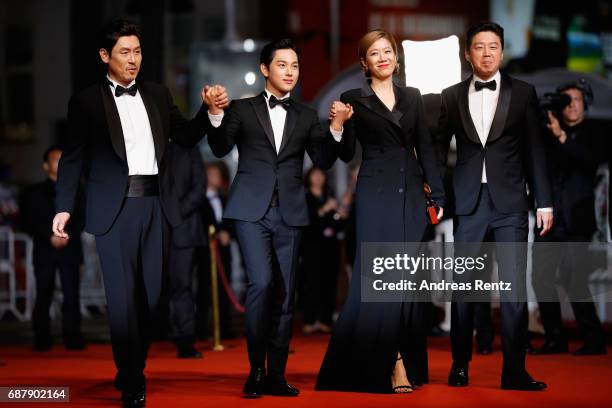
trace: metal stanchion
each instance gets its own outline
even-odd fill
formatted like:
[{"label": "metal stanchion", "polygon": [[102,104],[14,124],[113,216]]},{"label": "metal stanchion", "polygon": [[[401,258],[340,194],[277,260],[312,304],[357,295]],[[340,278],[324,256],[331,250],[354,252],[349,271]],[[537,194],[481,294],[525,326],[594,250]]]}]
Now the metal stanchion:
[{"label": "metal stanchion", "polygon": [[217,266],[216,261],[216,242],[214,237],[215,233],[215,227],[211,225],[209,228],[209,240],[211,280],[211,292],[213,311],[213,351],[220,351],[224,350],[223,344],[221,346],[220,331],[219,296],[218,291]]}]

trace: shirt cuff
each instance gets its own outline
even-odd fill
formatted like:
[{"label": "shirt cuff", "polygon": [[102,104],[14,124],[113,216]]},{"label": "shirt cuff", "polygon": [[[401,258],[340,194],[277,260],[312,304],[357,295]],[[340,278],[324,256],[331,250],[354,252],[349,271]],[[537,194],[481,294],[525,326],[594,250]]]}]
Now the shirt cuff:
[{"label": "shirt cuff", "polygon": [[546,207],[544,208],[537,208],[537,212],[541,212],[552,213],[553,211],[553,207]]},{"label": "shirt cuff", "polygon": [[211,114],[209,110],[208,112],[208,117],[213,127],[217,128],[218,127],[221,125],[224,115],[223,111],[221,114],[215,115]]},{"label": "shirt cuff", "polygon": [[336,142],[341,142],[344,129],[343,126],[340,131],[338,131],[334,130],[330,125],[329,129],[332,135]]}]

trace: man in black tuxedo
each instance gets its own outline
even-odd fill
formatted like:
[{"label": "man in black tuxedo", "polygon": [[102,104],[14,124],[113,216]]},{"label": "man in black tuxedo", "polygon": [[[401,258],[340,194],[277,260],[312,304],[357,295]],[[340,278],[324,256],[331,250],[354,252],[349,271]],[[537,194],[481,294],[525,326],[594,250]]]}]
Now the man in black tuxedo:
[{"label": "man in black tuxedo", "polygon": [[332,123],[335,135],[322,131],[316,112],[312,109],[291,99],[290,94],[297,82],[299,75],[298,51],[291,40],[283,39],[266,45],[261,51],[260,68],[266,80],[266,90],[255,97],[233,101],[226,113],[214,106],[215,88],[208,89],[207,100],[212,128],[209,132],[209,143],[214,154],[219,157],[226,155],[237,144],[239,155],[238,170],[230,191],[223,217],[234,220],[236,234],[245,263],[248,282],[246,301],[246,334],[251,371],[244,387],[246,397],[259,397],[263,394],[287,396],[298,396],[299,390],[288,384],[284,376],[291,337],[296,267],[299,251],[301,228],[309,223],[303,179],[303,153],[307,152],[315,164],[327,170],[335,162],[343,124],[349,115],[348,107],[343,106]]},{"label": "man in black tuxedo", "polygon": [[[44,152],[43,169],[47,175],[47,180],[27,187],[21,196],[21,217],[24,230],[32,236],[34,242],[33,251],[33,262],[36,281],[36,299],[32,319],[35,337],[34,350],[39,351],[51,350],[52,344],[49,310],[54,295],[57,269],[59,273],[63,298],[62,311],[62,325],[64,346],[70,350],[80,350],[86,348],[80,332],[81,320],[79,299],[80,267],[82,260],[81,242],[79,237],[82,222],[72,222],[68,232],[76,238],[67,241],[52,234],[51,226],[55,212],[55,201],[58,164],[63,151],[58,146],[52,146]],[[82,219],[84,200],[80,190],[76,197],[75,210],[75,218]]]},{"label": "man in black tuxedo", "polygon": [[[533,180],[530,187],[537,201],[537,224],[543,236],[552,226],[552,198],[538,118],[537,96],[534,88],[530,85],[500,73],[499,68],[503,55],[503,28],[494,23],[481,23],[467,32],[465,57],[473,66],[473,74],[469,79],[443,90],[439,128],[439,139],[446,154],[452,135],[456,136],[457,162],[453,177],[456,212],[454,220],[454,241],[461,243],[479,243],[488,240],[515,243],[513,252],[502,244],[496,244],[500,280],[513,283],[513,293],[509,295],[502,293],[501,313],[502,317],[503,365],[501,385],[502,389],[541,390],[547,385],[532,379],[525,369],[525,344],[527,333],[527,302],[517,297],[525,292],[526,256],[526,244],[528,233],[528,203],[525,179]],[[453,363],[449,377],[449,386],[468,386],[468,364],[471,359],[474,316],[474,303],[453,302],[451,310],[451,335]]]},{"label": "man in black tuxedo", "polygon": [[196,257],[196,251],[207,251],[207,230],[203,220],[201,208],[206,203],[207,179],[202,158],[198,148],[185,148],[170,142],[168,152],[172,157],[172,171],[179,200],[182,218],[182,222],[172,230],[172,241],[169,254],[168,264],[170,287],[170,299],[171,319],[174,339],[177,347],[177,357],[182,358],[202,358],[202,353],[195,349],[195,308],[193,294],[193,270]]},{"label": "man in black tuxedo", "polygon": [[591,297],[588,285],[588,274],[585,270],[588,256],[587,245],[596,230],[595,211],[595,188],[597,168],[605,152],[604,139],[593,122],[585,119],[585,111],[593,98],[592,90],[586,82],[579,81],[558,87],[557,93],[568,95],[571,102],[560,112],[559,119],[549,111],[548,116],[546,144],[552,181],[556,222],[550,234],[543,237],[536,237],[536,242],[546,243],[534,245],[532,283],[538,301],[541,320],[545,330],[546,342],[532,353],[537,354],[564,353],[568,351],[568,339],[564,330],[556,283],[560,282],[568,293],[578,328],[584,340],[584,345],[573,353],[577,356],[606,354],[605,334]]},{"label": "man in black tuxedo", "polygon": [[[79,178],[85,173],[87,193],[85,230],[95,235],[103,272],[114,360],[118,371],[114,384],[122,393],[122,400],[126,406],[142,406],[145,402],[145,378],[143,373],[149,345],[149,313],[154,311],[160,297],[164,256],[169,242],[167,225],[176,226],[181,222],[181,209],[171,173],[171,157],[165,153],[169,139],[189,141],[204,137],[208,124],[205,109],[201,109],[192,120],[186,120],[178,111],[167,88],[137,79],[142,59],[139,29],[132,23],[119,19],[108,24],[101,35],[99,53],[101,60],[107,67],[107,75],[99,84],[93,85],[73,95],[68,106],[69,132],[60,163],[53,230],[56,236],[67,239],[66,225],[72,217]],[[218,99],[224,107],[228,102]]]}]

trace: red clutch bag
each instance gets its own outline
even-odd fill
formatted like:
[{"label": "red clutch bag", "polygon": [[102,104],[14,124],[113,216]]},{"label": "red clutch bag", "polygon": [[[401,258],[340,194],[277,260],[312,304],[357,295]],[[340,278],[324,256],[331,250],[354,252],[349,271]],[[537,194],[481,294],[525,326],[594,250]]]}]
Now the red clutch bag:
[{"label": "red clutch bag", "polygon": [[434,225],[438,224],[439,222],[437,215],[439,210],[439,208],[436,204],[431,195],[431,190],[428,184],[424,182],[424,187],[423,187],[427,203],[426,206],[427,217],[429,224]]}]

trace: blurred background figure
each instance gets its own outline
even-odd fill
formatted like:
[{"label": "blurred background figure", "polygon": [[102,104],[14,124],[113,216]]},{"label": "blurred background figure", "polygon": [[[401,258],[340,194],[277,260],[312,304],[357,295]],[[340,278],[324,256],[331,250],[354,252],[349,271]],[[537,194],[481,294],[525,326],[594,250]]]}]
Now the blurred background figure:
[{"label": "blurred background figure", "polygon": [[201,209],[206,201],[207,180],[203,162],[198,148],[183,148],[171,142],[169,152],[172,158],[172,171],[181,209],[182,223],[172,229],[172,242],[169,253],[168,264],[170,287],[170,303],[172,330],[177,349],[177,358],[202,358],[202,353],[194,348],[196,323],[193,290],[193,269],[197,251],[207,251],[207,227],[204,223]]},{"label": "blurred background figure", "polygon": [[318,167],[311,167],[305,175],[306,194],[307,203],[311,224],[305,228],[303,236],[301,264],[302,264],[301,293],[304,316],[303,334],[311,334],[317,331],[324,333],[330,333],[333,321],[332,317],[335,310],[336,291],[340,261],[340,245],[338,239],[338,233],[341,227],[341,221],[340,207],[329,185],[326,173]]},{"label": "blurred background figure", "polygon": [[[207,163],[206,168],[208,183],[206,191],[206,199],[201,208],[208,237],[208,227],[212,225],[215,229],[214,237],[219,257],[221,262],[217,262],[218,279],[223,272],[227,280],[231,284],[232,271],[231,240],[232,240],[231,223],[223,219],[223,212],[225,207],[227,190],[229,183],[229,171],[224,162],[220,161]],[[210,327],[211,299],[210,251],[208,247],[202,249],[198,255],[199,266],[198,271],[197,309],[197,322],[196,329],[198,338],[205,339],[209,337],[211,333]],[[220,281],[218,286],[221,330],[221,338],[227,339],[235,337],[232,327],[231,303],[224,286]]]},{"label": "blurred background figure", "polygon": [[536,243],[558,243],[554,245],[534,245],[532,282],[538,301],[541,321],[545,330],[545,343],[532,353],[537,354],[564,353],[568,351],[568,338],[564,329],[556,282],[563,287],[569,296],[575,319],[584,345],[573,353],[577,355],[606,354],[604,332],[588,287],[589,271],[586,271],[587,242],[591,242],[596,229],[595,214],[595,186],[596,174],[599,163],[604,160],[604,142],[598,128],[584,115],[593,101],[593,93],[589,84],[582,80],[560,86],[556,93],[558,103],[550,105],[546,113],[547,119],[545,137],[553,189],[555,223],[550,234],[541,237],[536,233]]},{"label": "blurred background figure", "polygon": [[36,279],[36,297],[32,320],[35,337],[33,349],[37,351],[49,351],[52,347],[53,341],[49,311],[56,289],[56,271],[59,271],[62,295],[62,328],[64,344],[67,350],[81,350],[86,347],[81,334],[81,318],[79,300],[80,264],[82,263],[82,254],[80,238],[82,224],[79,220],[82,216],[84,202],[82,194],[78,195],[75,207],[75,218],[68,228],[69,240],[54,236],[51,227],[55,211],[55,192],[58,164],[63,151],[57,146],[53,146],[44,151],[42,167],[47,176],[45,181],[28,186],[23,192],[21,200],[21,219],[24,230],[33,237],[34,245],[33,256],[34,272]]}]

